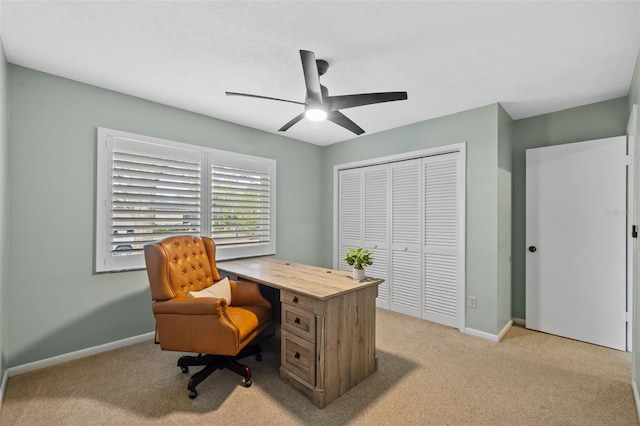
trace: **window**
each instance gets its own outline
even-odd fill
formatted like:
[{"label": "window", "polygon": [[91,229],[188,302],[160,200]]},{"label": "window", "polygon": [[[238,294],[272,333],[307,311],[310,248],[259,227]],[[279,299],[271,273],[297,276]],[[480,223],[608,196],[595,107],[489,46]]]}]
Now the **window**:
[{"label": "window", "polygon": [[98,128],[97,152],[96,271],[101,272],[144,268],[143,245],[174,235],[188,234],[211,236],[217,243],[217,260],[271,254],[275,254],[275,160],[216,150],[107,129]]}]

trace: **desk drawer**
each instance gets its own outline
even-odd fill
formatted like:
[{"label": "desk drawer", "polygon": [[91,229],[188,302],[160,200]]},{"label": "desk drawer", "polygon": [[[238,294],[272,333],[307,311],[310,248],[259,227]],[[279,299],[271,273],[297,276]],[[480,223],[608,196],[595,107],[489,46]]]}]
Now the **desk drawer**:
[{"label": "desk drawer", "polygon": [[284,303],[282,305],[282,328],[295,334],[298,336],[315,343],[316,333],[316,319],[315,314],[305,309]]},{"label": "desk drawer", "polygon": [[281,367],[310,385],[315,387],[315,344],[300,338],[284,330],[283,329],[281,337]]},{"label": "desk drawer", "polygon": [[314,307],[314,300],[311,298],[291,291],[281,290],[281,302],[304,308],[312,311]]}]

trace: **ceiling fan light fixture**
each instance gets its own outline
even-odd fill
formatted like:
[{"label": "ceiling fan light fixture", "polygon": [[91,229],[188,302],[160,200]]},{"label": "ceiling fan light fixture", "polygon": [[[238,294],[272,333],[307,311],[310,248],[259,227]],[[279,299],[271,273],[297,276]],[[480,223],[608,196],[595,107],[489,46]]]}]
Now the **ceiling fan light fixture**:
[{"label": "ceiling fan light fixture", "polygon": [[310,108],[305,111],[305,117],[313,121],[322,121],[326,119],[327,117],[327,112],[324,110],[320,108]]}]

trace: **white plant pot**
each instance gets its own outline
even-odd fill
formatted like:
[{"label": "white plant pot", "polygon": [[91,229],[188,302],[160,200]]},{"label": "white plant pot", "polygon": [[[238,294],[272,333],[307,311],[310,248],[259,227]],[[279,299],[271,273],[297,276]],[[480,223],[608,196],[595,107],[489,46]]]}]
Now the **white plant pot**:
[{"label": "white plant pot", "polygon": [[359,269],[353,268],[353,271],[352,276],[353,280],[357,280],[360,281],[364,279],[365,274],[365,270],[363,269]]}]

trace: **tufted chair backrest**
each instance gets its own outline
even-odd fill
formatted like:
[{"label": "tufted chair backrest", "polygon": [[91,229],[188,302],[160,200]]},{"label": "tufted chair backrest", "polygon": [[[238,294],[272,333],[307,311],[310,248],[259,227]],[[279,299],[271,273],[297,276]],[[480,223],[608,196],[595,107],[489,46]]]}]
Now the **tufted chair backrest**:
[{"label": "tufted chair backrest", "polygon": [[153,300],[166,300],[178,297],[186,297],[190,291],[198,291],[210,286],[221,279],[219,272],[215,264],[215,244],[211,238],[186,235],[170,237],[156,243],[146,245],[144,249],[148,275],[151,288],[151,295]]}]

